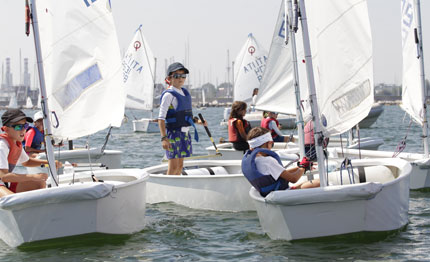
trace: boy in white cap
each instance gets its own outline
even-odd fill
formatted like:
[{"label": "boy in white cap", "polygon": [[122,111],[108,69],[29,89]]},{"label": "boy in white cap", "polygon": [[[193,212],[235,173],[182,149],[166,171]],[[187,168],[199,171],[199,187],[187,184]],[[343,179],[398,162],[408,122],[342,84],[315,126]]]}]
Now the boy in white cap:
[{"label": "boy in white cap", "polygon": [[[15,166],[21,164],[27,167],[35,167],[44,164],[48,164],[48,161],[29,157],[25,152],[22,146],[22,142],[29,122],[33,122],[33,118],[27,117],[20,109],[9,109],[1,116],[2,124],[1,130],[5,133],[0,133],[0,197],[10,194],[44,188],[46,187],[46,181],[49,175],[45,173],[33,174],[21,174],[13,173]],[[61,167],[61,162],[56,161],[57,168]]]},{"label": "boy in white cap", "polygon": [[279,156],[275,152],[271,151],[273,144],[272,137],[269,130],[261,127],[254,127],[248,134],[248,141],[250,148],[245,154],[242,161],[242,172],[248,180],[260,193],[263,197],[267,196],[270,192],[278,190],[297,189],[319,187],[319,179],[310,180],[290,188],[288,182],[295,183],[299,180],[306,170],[310,170],[312,163],[305,156],[302,161],[297,163],[298,166],[288,169],[284,169]]},{"label": "boy in white cap", "polygon": [[32,126],[27,130],[23,143],[24,148],[28,155],[34,157],[39,153],[44,152],[44,150],[42,150],[42,146],[44,142],[44,133],[43,116],[43,112],[41,111],[37,111],[39,112],[36,112],[33,119],[34,121],[34,126]]},{"label": "boy in white cap", "polygon": [[189,127],[193,126],[195,130],[194,138],[198,143],[198,135],[194,123],[203,124],[197,118],[193,118],[191,100],[191,96],[187,90],[181,86],[183,86],[189,70],[180,63],[176,62],[168,66],[166,80],[169,85],[168,89],[163,92],[161,96],[158,120],[161,136],[162,148],[166,150],[166,156],[168,160],[168,166],[167,175],[180,175],[182,172],[184,158],[192,155],[192,148],[191,137],[189,133]]}]

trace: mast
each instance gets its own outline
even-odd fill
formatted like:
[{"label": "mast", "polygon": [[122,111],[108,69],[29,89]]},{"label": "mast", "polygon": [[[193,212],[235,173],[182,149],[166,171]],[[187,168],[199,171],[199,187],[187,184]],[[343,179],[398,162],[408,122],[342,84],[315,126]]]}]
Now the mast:
[{"label": "mast", "polygon": [[[297,0],[295,0],[295,8],[293,14],[292,5],[292,0],[286,0],[285,3],[285,17],[284,19],[286,23],[285,30],[288,32],[285,32],[285,44],[288,44],[288,34],[289,34],[292,53],[293,66],[294,76],[294,82],[296,102],[296,114],[297,126],[298,130],[300,155],[301,157],[305,157],[304,138],[304,127],[303,114],[301,108],[301,102],[299,81],[299,77],[297,59],[297,55],[295,33],[298,28],[297,20],[298,16],[298,5]],[[286,15],[288,10],[288,16]],[[287,20],[289,16],[290,20]]]},{"label": "mast", "polygon": [[[35,46],[36,52],[36,57],[39,75],[39,80],[41,96],[41,106],[44,117],[43,117],[45,140],[47,159],[49,164],[50,174],[53,182],[52,186],[58,186],[58,177],[56,169],[53,146],[54,142],[52,135],[52,131],[51,124],[49,117],[49,109],[47,101],[47,96],[45,80],[43,64],[42,55],[41,56],[40,38],[36,7],[36,0],[30,0],[31,2],[30,8],[31,12]],[[28,0],[26,0],[26,5],[28,5]]]},{"label": "mast", "polygon": [[428,158],[429,156],[428,130],[427,111],[426,98],[427,100],[427,93],[425,81],[424,60],[423,45],[422,28],[421,17],[420,0],[415,0],[415,6],[417,18],[417,29],[416,42],[417,46],[418,58],[420,62],[420,72],[421,88],[422,96],[423,102],[422,100],[423,112],[423,120],[422,133],[425,157]]},{"label": "mast", "polygon": [[317,101],[315,84],[310,43],[306,12],[305,4],[305,0],[300,0],[300,6],[301,20],[303,36],[303,41],[305,57],[309,93],[309,97],[312,115],[312,119],[314,126],[314,136],[317,156],[318,162],[318,167],[320,182],[320,186],[323,187],[327,186],[327,182],[325,170],[324,156],[322,146],[323,137]]}]

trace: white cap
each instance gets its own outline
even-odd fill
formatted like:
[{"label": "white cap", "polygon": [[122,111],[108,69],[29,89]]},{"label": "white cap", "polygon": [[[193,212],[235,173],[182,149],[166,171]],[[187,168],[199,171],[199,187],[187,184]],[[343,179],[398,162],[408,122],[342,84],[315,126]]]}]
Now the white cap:
[{"label": "white cap", "polygon": [[39,111],[35,113],[33,119],[35,121],[40,120],[38,119],[43,119],[43,112],[41,111]]}]

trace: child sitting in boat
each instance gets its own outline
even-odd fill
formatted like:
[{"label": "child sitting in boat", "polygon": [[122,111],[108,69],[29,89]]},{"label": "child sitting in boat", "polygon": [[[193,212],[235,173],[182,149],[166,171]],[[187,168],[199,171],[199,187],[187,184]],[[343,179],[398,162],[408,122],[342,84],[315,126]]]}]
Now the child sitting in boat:
[{"label": "child sitting in boat", "polygon": [[243,157],[242,164],[242,172],[248,180],[260,193],[263,197],[267,196],[270,192],[277,190],[296,189],[319,187],[320,184],[318,179],[310,180],[294,186],[290,188],[288,182],[295,183],[301,178],[305,171],[310,170],[312,163],[305,156],[302,161],[297,163],[297,167],[290,168],[287,170],[283,167],[279,156],[275,152],[271,151],[273,144],[272,137],[269,130],[261,127],[257,127],[252,129],[251,129],[248,135],[248,141],[250,148]]},{"label": "child sitting in boat", "polygon": [[261,122],[261,127],[268,129],[271,133],[273,141],[276,142],[294,142],[294,138],[291,138],[287,136],[284,136],[279,129],[280,125],[279,126],[279,122],[277,119],[278,113],[276,112],[266,112],[267,117],[263,118]]},{"label": "child sitting in boat", "polygon": [[30,126],[27,131],[26,131],[24,140],[22,144],[23,144],[24,149],[27,153],[29,156],[33,157],[37,156],[38,152],[39,153],[45,152],[42,149],[42,145],[44,141],[44,136],[43,131],[44,133],[43,118],[43,112],[41,111],[37,111],[39,112],[36,112],[33,119],[34,121],[34,126]]},{"label": "child sitting in boat", "polygon": [[[27,122],[33,122],[33,118],[27,117],[20,109],[9,109],[1,116],[2,124],[1,130],[5,133],[0,134],[0,197],[14,193],[27,191],[44,188],[46,187],[46,181],[49,175],[45,173],[33,174],[22,174],[12,173],[16,165],[21,164],[27,167],[35,167],[44,164],[48,164],[48,161],[29,157],[24,150],[22,144],[28,124]],[[61,162],[56,161],[57,168],[61,167]]]},{"label": "child sitting in boat", "polygon": [[237,150],[245,151],[249,149],[249,146],[247,142],[247,135],[251,127],[249,122],[243,118],[245,116],[247,108],[247,103],[240,101],[235,101],[232,105],[232,107],[228,122],[228,126],[229,142],[233,143],[233,148]]}]

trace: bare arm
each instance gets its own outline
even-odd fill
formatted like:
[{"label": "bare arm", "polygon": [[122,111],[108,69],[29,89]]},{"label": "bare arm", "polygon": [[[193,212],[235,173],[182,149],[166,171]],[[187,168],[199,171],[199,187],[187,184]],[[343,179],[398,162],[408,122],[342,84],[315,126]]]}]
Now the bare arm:
[{"label": "bare arm", "polygon": [[[166,135],[165,120],[159,119],[158,120],[158,121],[160,132],[162,139],[162,148],[166,150],[170,148],[170,144],[169,142]],[[163,139],[165,137],[167,138]]]},{"label": "bare arm", "polygon": [[247,141],[247,135],[243,126],[243,122],[241,120],[237,120],[235,123],[237,129],[241,137],[246,141]]},{"label": "bare arm", "polygon": [[281,177],[285,180],[292,183],[296,183],[300,178],[303,174],[305,170],[304,168],[294,167],[283,171],[280,176]]},{"label": "bare arm", "polygon": [[40,153],[45,151],[37,149],[36,149],[29,146],[25,146],[25,151],[28,153]]},{"label": "bare arm", "polygon": [[0,169],[0,177],[3,182],[16,182],[35,181],[44,181],[48,178],[48,174],[44,173],[34,174],[29,174],[25,175],[21,174],[11,173],[6,169]]},{"label": "bare arm", "polygon": [[[35,158],[30,157],[29,160],[21,164],[26,167],[37,167],[42,165],[46,165],[50,163],[46,160]],[[62,167],[62,163],[60,161],[56,160],[55,162],[56,166],[57,169]]]}]

